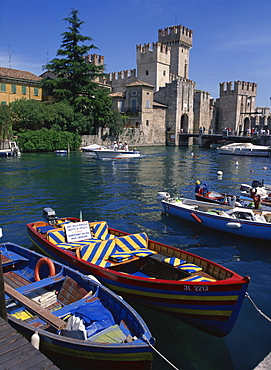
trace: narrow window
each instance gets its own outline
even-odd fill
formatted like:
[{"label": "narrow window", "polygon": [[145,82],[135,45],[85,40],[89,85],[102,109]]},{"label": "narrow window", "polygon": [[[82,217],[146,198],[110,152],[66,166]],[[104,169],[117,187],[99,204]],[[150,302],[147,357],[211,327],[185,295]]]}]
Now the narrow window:
[{"label": "narrow window", "polygon": [[146,108],[150,108],[150,100],[147,99],[146,102]]},{"label": "narrow window", "polygon": [[6,92],[6,84],[2,83],[0,85],[0,91],[2,92]]},{"label": "narrow window", "polygon": [[35,87],[34,90],[34,96],[38,96],[39,94],[39,89]]},{"label": "narrow window", "polygon": [[131,103],[132,105],[131,110],[133,111],[131,112],[136,112],[137,102],[137,100],[136,99],[132,99]]},{"label": "narrow window", "polygon": [[15,95],[16,91],[16,85],[12,85],[12,93],[14,93]]},{"label": "narrow window", "polygon": [[22,94],[25,95],[26,95],[26,86],[22,86]]},{"label": "narrow window", "polygon": [[146,126],[149,126],[149,120],[146,120]]},{"label": "narrow window", "polygon": [[149,73],[147,69],[146,71],[146,75],[150,74]]}]

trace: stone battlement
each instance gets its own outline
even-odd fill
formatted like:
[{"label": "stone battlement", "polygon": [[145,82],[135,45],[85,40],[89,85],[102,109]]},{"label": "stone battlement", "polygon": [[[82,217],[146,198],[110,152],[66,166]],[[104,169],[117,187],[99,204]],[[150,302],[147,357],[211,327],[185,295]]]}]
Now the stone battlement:
[{"label": "stone battlement", "polygon": [[159,42],[167,44],[167,45],[176,44],[176,40],[179,43],[184,43],[191,47],[192,47],[192,43],[193,31],[181,25],[175,25],[177,26],[173,26],[158,30],[158,40]]},{"label": "stone battlement", "polygon": [[155,42],[151,43],[145,43],[144,45],[140,44],[141,45],[136,45],[136,48],[137,52],[143,53],[154,52],[158,52],[167,54],[170,52],[171,48],[168,46],[160,42]]},{"label": "stone battlement", "polygon": [[258,84],[249,82],[241,81],[229,81],[231,82],[226,82],[220,83],[220,96],[231,95],[240,94],[238,95],[243,95],[256,96],[257,92],[257,85]]},{"label": "stone battlement", "polygon": [[109,73],[109,81],[122,80],[128,79],[132,77],[136,77],[136,69],[128,69],[130,70],[126,70],[115,72]]},{"label": "stone battlement", "polygon": [[86,59],[89,63],[99,66],[104,65],[104,56],[98,55],[96,54],[86,55]]}]

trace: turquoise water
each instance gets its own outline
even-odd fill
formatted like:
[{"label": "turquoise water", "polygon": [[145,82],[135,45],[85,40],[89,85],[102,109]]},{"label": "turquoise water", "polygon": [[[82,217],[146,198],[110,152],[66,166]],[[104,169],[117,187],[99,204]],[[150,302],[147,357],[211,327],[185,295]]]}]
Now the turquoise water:
[{"label": "turquoise water", "polygon": [[[217,155],[216,149],[148,147],[141,149],[142,158],[130,160],[93,160],[88,153],[73,152],[67,155],[58,155],[54,153],[34,154],[23,153],[20,158],[0,158],[0,226],[3,230],[2,242],[9,241],[31,248],[31,244],[27,237],[25,224],[42,219],[42,209],[47,206],[52,207],[59,216],[71,216],[78,217],[81,211],[85,220],[106,220],[111,227],[133,233],[141,230],[147,232],[150,238],[187,250],[222,264],[242,275],[248,275],[252,278],[248,291],[255,304],[269,317],[271,317],[271,262],[270,243],[247,239],[241,239],[202,228],[169,216],[162,216],[160,206],[156,201],[157,191],[168,191],[171,195],[194,196],[194,182],[198,179],[207,183],[211,189],[229,192],[238,191],[240,184],[263,179],[271,185],[271,159],[227,156]],[[271,323],[258,313],[249,300],[245,299],[236,323],[231,333],[224,338],[216,338],[201,332],[177,320],[137,305],[136,308],[148,324],[156,340],[156,348],[177,367],[183,369],[253,369],[271,349]],[[155,354],[153,370],[172,369],[165,361]],[[218,178],[217,171],[224,171],[222,179]],[[63,368],[69,368],[66,363]]]}]

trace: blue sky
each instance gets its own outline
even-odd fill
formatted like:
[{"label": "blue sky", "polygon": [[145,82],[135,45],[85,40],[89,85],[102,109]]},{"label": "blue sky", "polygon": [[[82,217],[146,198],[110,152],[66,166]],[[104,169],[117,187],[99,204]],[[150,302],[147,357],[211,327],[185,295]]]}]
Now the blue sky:
[{"label": "blue sky", "polygon": [[85,22],[81,31],[82,35],[93,37],[93,42],[99,49],[91,52],[105,56],[106,72],[113,72],[136,68],[136,45],[158,41],[158,29],[178,24],[193,30],[193,46],[190,52],[190,61],[189,78],[196,82],[196,89],[210,92],[211,96],[215,99],[219,97],[219,82],[239,80],[258,83],[258,89],[256,106],[271,107],[271,0],[265,0],[75,0],[48,0],[44,1],[30,0],[0,0],[0,66],[24,70],[40,75],[44,64],[55,57],[62,40],[61,32],[65,32],[67,25],[62,19],[68,16],[71,8],[79,9],[79,18]]}]

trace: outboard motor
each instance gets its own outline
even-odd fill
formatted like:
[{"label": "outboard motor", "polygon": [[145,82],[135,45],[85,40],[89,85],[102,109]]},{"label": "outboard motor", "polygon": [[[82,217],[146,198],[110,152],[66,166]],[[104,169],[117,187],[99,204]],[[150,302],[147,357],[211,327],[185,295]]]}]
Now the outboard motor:
[{"label": "outboard motor", "polygon": [[167,200],[171,198],[170,194],[167,192],[158,192],[156,198],[156,199],[159,203],[163,200]]},{"label": "outboard motor", "polygon": [[47,207],[43,209],[43,216],[47,222],[51,225],[52,225],[56,224],[57,218],[55,212],[52,208],[48,207]]},{"label": "outboard motor", "polygon": [[263,182],[257,180],[253,180],[252,183],[251,187],[253,188],[262,187],[263,186]]}]

